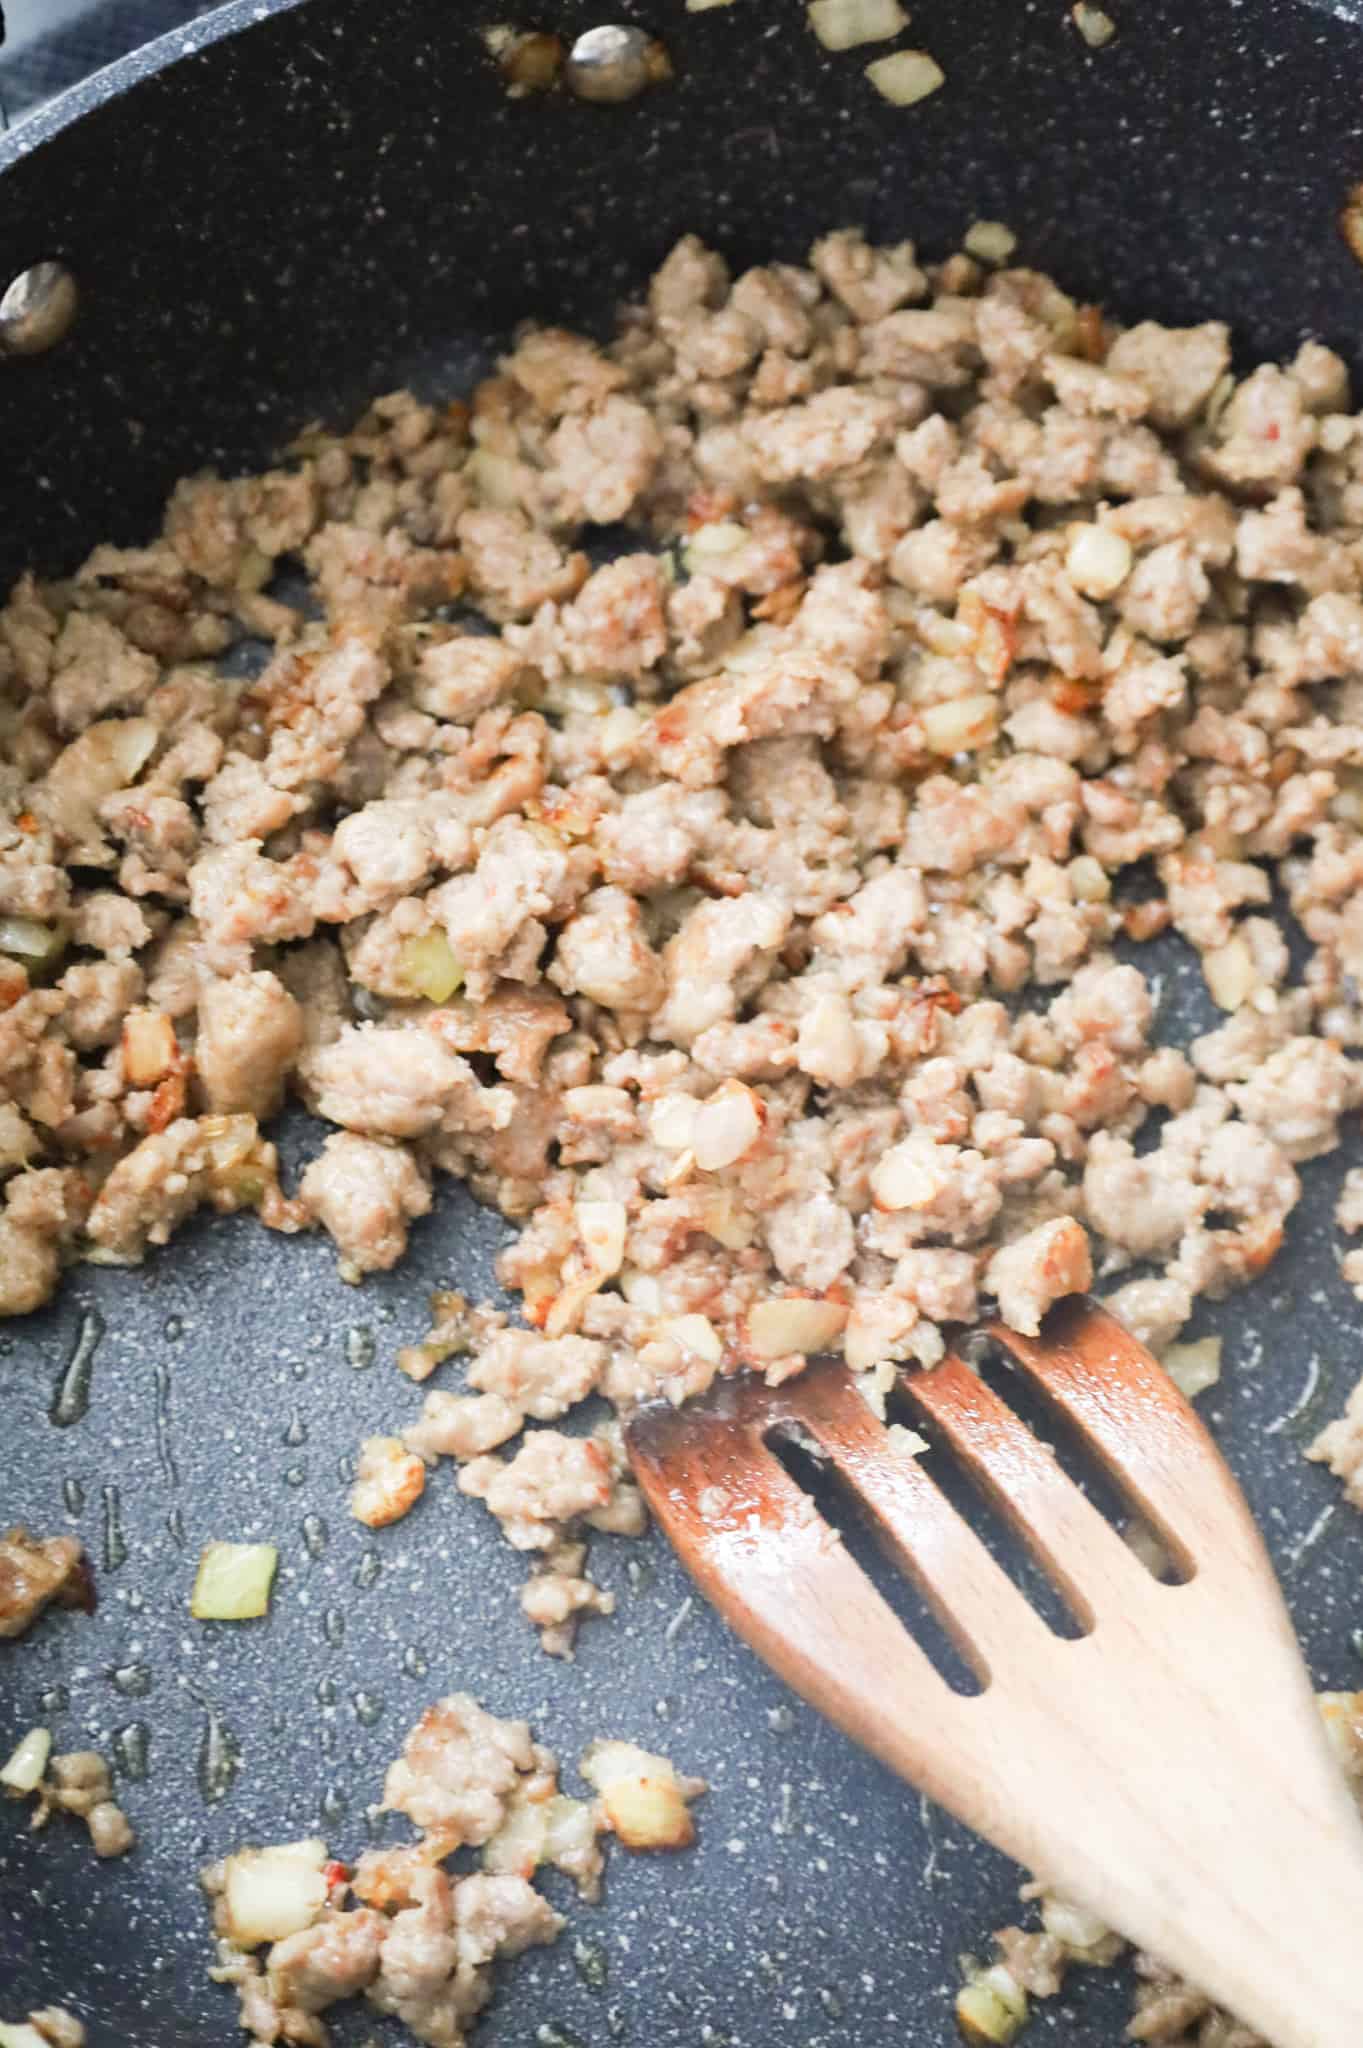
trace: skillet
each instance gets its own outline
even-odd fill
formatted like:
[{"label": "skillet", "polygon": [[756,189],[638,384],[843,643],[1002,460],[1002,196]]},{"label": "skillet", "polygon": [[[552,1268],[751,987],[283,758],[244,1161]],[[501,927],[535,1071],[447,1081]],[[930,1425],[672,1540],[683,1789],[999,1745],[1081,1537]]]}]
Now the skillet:
[{"label": "skillet", "polygon": [[[1231,317],[1244,357],[1287,353],[1315,333],[1363,366],[1363,275],[1334,228],[1344,190],[1363,173],[1362,46],[1351,13],[1290,0],[1112,0],[1119,38],[1090,55],[1057,0],[918,0],[912,34],[944,64],[948,89],[907,113],[874,99],[855,56],[827,58],[792,0],[747,0],[692,16],[678,0],[545,0],[537,23],[571,35],[605,20],[641,22],[668,43],[677,79],[625,108],[508,99],[459,0],[239,0],[112,67],[0,140],[0,285],[40,257],[66,261],[83,294],[76,328],[50,355],[0,363],[0,575],[69,569],[97,540],[145,537],[176,477],[203,464],[248,468],[314,415],[339,420],[368,393],[412,378],[426,394],[460,392],[528,313],[599,330],[685,229],[714,240],[735,263],[800,256],[816,231],[849,221],[943,254],[977,216],[1007,219],[1027,260],[1120,316]],[[603,1731],[654,1745],[711,1781],[698,1849],[680,1860],[617,1860],[604,1909],[578,1911],[563,1943],[512,1965],[480,2041],[754,2048],[950,2042],[956,1956],[1015,1915],[1016,1874],[794,1704],[701,1606],[662,1543],[598,1545],[595,1561],[621,1612],[583,1631],[574,1669],[544,1660],[515,1608],[518,1563],[450,1485],[434,1485],[412,1518],[375,1537],[346,1515],[344,1466],[358,1439],[419,1405],[390,1358],[422,1329],[432,1286],[485,1294],[505,1227],[448,1186],[399,1271],[347,1289],[321,1241],[279,1239],[240,1219],[193,1225],[138,1271],[77,1269],[53,1308],[0,1330],[0,1520],[83,1535],[101,1588],[95,1617],[53,1616],[0,1660],[0,1747],[35,1722],[115,1756],[142,1845],[130,1859],[98,1866],[74,1828],[28,1837],[17,1812],[0,1811],[0,2017],[55,1999],[86,2019],[93,2048],[222,2048],[237,2039],[230,1997],[206,1982],[210,1946],[193,1872],[234,1843],[322,1832],[341,1855],[364,1846],[385,1763],[428,1700],[466,1686],[496,1712],[525,1714],[567,1761]],[[1225,1338],[1226,1374],[1204,1402],[1273,1547],[1318,1685],[1363,1684],[1363,1525],[1298,1452],[1358,1373],[1360,1310],[1337,1278],[1329,1210],[1357,1138],[1308,1170],[1286,1252],[1256,1288],[1199,1316]],[[270,1619],[237,1628],[189,1621],[186,1593],[205,1540],[249,1535],[279,1543],[282,1569]],[[1095,2048],[1118,2037],[1128,1994],[1119,1980],[1077,1973],[1027,2037]],[[1195,965],[1175,942],[1142,960],[1164,973],[1162,1031],[1179,1043],[1209,1022]],[[86,1412],[62,1429],[48,1415],[72,1363],[89,1376]],[[316,1149],[317,1132],[297,1113],[283,1127],[287,1162]],[[336,2025],[342,2043],[376,2034],[361,2013]]]}]

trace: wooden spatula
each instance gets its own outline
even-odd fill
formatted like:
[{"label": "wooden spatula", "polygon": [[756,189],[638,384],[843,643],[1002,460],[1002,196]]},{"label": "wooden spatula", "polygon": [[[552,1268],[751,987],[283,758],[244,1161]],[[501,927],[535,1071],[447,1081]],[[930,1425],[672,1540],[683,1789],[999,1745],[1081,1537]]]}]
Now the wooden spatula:
[{"label": "wooden spatula", "polygon": [[[1270,1562],[1235,1481],[1201,1422],[1150,1353],[1096,1305],[1075,1298],[1052,1311],[1036,1341],[998,1327],[987,1333],[1074,1427],[1163,1541],[1185,1582],[1158,1581],[1034,1435],[959,1355],[903,1379],[906,1390],[1055,1582],[1085,1633],[1069,1640],[1052,1632],[914,1457],[897,1449],[840,1364],[822,1362],[774,1390],[745,1374],[685,1409],[642,1408],[626,1431],[636,1474],[654,1512],[699,1586],[749,1644],[808,1701],[898,1772],[1044,1880],[1171,1965],[1279,2048],[1358,2048],[1363,2042],[1363,1829],[1330,1750]],[[894,1558],[919,1586],[983,1687],[970,1697],[950,1688],[769,1446],[781,1435],[812,1444],[853,1491]]]}]

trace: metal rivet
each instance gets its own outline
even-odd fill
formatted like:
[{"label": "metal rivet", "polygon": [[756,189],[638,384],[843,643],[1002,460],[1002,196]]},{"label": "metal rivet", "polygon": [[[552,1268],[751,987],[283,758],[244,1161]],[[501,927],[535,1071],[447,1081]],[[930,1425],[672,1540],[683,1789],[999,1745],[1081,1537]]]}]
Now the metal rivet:
[{"label": "metal rivet", "polygon": [[62,263],[43,260],[16,276],[0,298],[0,354],[35,356],[48,351],[65,338],[75,319],[79,297],[74,277]]},{"label": "metal rivet", "polygon": [[670,67],[659,43],[636,27],[605,25],[587,31],[575,40],[564,68],[564,79],[570,91],[583,100],[615,104],[633,99],[661,77],[667,76]]}]

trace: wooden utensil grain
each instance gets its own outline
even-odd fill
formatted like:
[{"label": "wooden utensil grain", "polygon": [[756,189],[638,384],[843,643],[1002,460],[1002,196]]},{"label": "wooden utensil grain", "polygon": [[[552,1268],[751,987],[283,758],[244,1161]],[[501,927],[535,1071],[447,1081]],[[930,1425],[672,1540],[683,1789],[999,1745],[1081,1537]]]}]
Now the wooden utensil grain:
[{"label": "wooden utensil grain", "polygon": [[[1039,1877],[1153,1952],[1281,2048],[1337,2048],[1363,2041],[1363,1972],[1356,1958],[1363,1919],[1363,1828],[1331,1752],[1269,1558],[1237,1484],[1204,1426],[1151,1354],[1096,1305],[1076,1298],[1054,1309],[1036,1340],[996,1326],[987,1333],[1069,1423],[1161,1538],[1183,1583],[1160,1582],[1028,1429],[960,1355],[903,1378],[905,1391],[1056,1583],[1084,1633],[1067,1640],[1048,1627],[917,1460],[896,1447],[841,1365],[824,1361],[774,1390],[745,1374],[684,1409],[642,1408],[626,1431],[636,1474],[653,1510],[700,1587],[752,1647],[814,1707]],[[812,1445],[856,1496],[885,1546],[923,1593],[980,1681],[975,1697],[951,1689],[771,1447],[780,1436]]]}]

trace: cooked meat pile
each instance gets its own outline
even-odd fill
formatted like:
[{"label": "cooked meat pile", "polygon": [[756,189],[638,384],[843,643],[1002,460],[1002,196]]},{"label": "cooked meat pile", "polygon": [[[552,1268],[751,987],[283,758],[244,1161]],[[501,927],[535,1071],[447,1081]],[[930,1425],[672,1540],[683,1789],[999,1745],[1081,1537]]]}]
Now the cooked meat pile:
[{"label": "cooked meat pile", "polygon": [[[593,1750],[626,1775],[606,1771],[600,1803],[572,1799],[557,1791],[557,1759],[533,1740],[526,1722],[495,1719],[464,1693],[428,1708],[386,1776],[384,1807],[407,1815],[419,1832],[415,1844],[367,1850],[353,1867],[329,1860],[320,1840],[239,1851],[203,1873],[221,1940],[216,1979],[238,1987],[242,2023],[253,2043],[325,2048],[328,2031],[318,2016],[330,2005],[362,1994],[378,2012],[396,2016],[429,2048],[459,2048],[467,2024],[489,2000],[494,1961],[555,1940],[566,1923],[530,1881],[538,1868],[549,1864],[573,1878],[583,1898],[598,1898],[603,1861],[597,1834],[612,1826],[629,1847],[674,1848],[691,1839],[686,1803],[703,1789],[699,1781],[679,1778],[667,1761],[622,1743],[598,1743]],[[636,1819],[643,1798],[655,1813],[652,1839],[634,1842],[611,1800],[621,1789]],[[451,1877],[441,1861],[465,1845],[482,1849],[481,1870]],[[657,1809],[670,1803],[672,1836],[657,1824]],[[251,1952],[269,1944],[263,1963]]]},{"label": "cooked meat pile", "polygon": [[[153,546],[99,549],[68,583],[22,582],[0,620],[1,1164],[0,1307],[17,1314],[46,1300],[67,1257],[134,1262],[201,1204],[330,1231],[349,1277],[394,1264],[441,1168],[525,1225],[500,1269],[543,1338],[485,1321],[466,1393],[433,1392],[414,1432],[370,1443],[355,1510],[376,1525],[406,1511],[439,1453],[543,1567],[527,1602],[557,1648],[600,1595],[582,1573],[579,1521],[638,1522],[614,1443],[536,1431],[508,1461],[495,1455],[527,1419],[551,1423],[585,1395],[682,1397],[742,1366],[779,1378],[831,1347],[881,1387],[897,1361],[940,1358],[943,1326],[991,1300],[1022,1331],[1097,1271],[1118,1314],[1155,1346],[1274,1256],[1305,1160],[1331,1148],[1363,1092],[1357,974],[1363,955],[1363,445],[1340,359],[1318,344],[1237,380],[1224,326],[1118,328],[1035,273],[955,257],[937,268],[839,231],[794,265],[731,274],[692,237],[676,246],[610,346],[531,328],[467,407],[383,398],[347,436],[313,431],[266,477],[184,482]],[[1129,953],[1170,925],[1196,949],[1225,1022],[1183,1051],[1155,1043],[1155,993]],[[287,1196],[261,1125],[289,1089],[338,1128]],[[1269,905],[1275,876],[1312,949],[1299,976]],[[649,544],[595,566],[579,543],[625,525]]]},{"label": "cooked meat pile", "polygon": [[[353,1506],[374,1527],[407,1511],[442,1454],[535,1563],[524,1606],[556,1651],[607,1597],[585,1575],[585,1529],[640,1526],[615,1425],[575,1438],[550,1427],[586,1396],[686,1398],[733,1369],[794,1374],[812,1352],[840,1348],[875,1397],[987,1299],[1020,1331],[1096,1273],[1114,1309],[1153,1346],[1273,1259],[1306,1161],[1334,1147],[1363,1080],[1363,435],[1340,359],[1320,344],[1237,378],[1224,326],[1120,328],[1034,272],[918,258],[838,231],[794,265],[731,273],[693,237],[676,246],[610,345],[531,328],[467,406],[385,397],[346,435],[310,430],[268,476],[182,483],[151,546],[98,549],[70,581],[19,584],[0,630],[0,1313],[37,1308],[71,1258],[133,1263],[202,1205],[331,1233],[349,1279],[395,1264],[443,1169],[524,1226],[500,1269],[532,1328],[448,1297],[403,1365],[416,1380],[468,1352],[465,1390],[432,1389],[413,1428],[366,1444]],[[594,1881],[596,1845],[528,1735],[459,1697],[430,1710],[387,1785],[423,1840],[340,1872],[295,1844],[254,1894],[314,1901],[283,1934],[232,1919],[240,1857],[212,1877],[254,2039],[321,2042],[321,2007],[356,1990],[446,2048],[485,1998],[490,1961],[558,1931],[527,1875],[545,1859]],[[1197,952],[1224,1022],[1183,1051],[1161,1043],[1140,945],[1171,927]],[[288,1194],[262,1127],[288,1091],[337,1128]],[[437,1859],[496,1837],[520,1813],[519,1864],[451,1880]],[[1202,2023],[1195,1995],[1151,1977],[1137,2037]],[[1317,1446],[1362,1496],[1363,1408]],[[22,1557],[12,1614],[25,1626],[52,1576]],[[1306,968],[1292,970],[1274,888],[1305,936]],[[1351,1176],[1339,1221],[1363,1227],[1363,1182]],[[627,1826],[685,1805],[653,1788]]]},{"label": "cooked meat pile", "polygon": [[20,1637],[50,1604],[89,1610],[94,1606],[93,1586],[88,1563],[80,1541],[70,1535],[37,1540],[24,1527],[14,1526],[0,1535],[0,1639]]},{"label": "cooked meat pile", "polygon": [[[22,1799],[31,1795],[35,1801],[30,1825],[35,1831],[45,1827],[55,1812],[66,1812],[85,1823],[96,1858],[105,1859],[123,1855],[136,1845],[137,1835],[115,1798],[110,1768],[103,1756],[94,1751],[77,1751],[51,1756],[51,1735],[45,1730],[34,1730],[23,1740],[10,1761],[2,1789],[8,1799]],[[32,1751],[32,1768],[19,1783],[10,1773],[26,1751]]]}]

